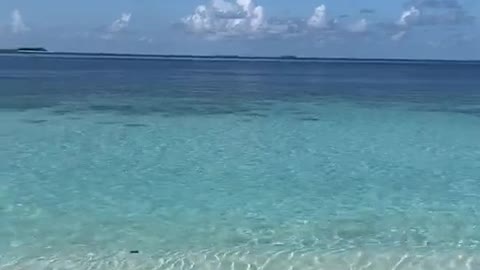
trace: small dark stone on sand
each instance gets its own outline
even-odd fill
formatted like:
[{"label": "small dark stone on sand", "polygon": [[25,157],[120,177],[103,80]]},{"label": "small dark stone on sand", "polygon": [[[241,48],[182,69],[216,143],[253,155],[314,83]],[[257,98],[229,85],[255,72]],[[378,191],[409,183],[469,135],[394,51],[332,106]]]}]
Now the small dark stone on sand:
[{"label": "small dark stone on sand", "polygon": [[138,124],[132,123],[134,124],[126,124],[123,126],[128,127],[147,127],[147,125],[143,124]]},{"label": "small dark stone on sand", "polygon": [[131,249],[130,254],[139,254],[139,251],[137,250],[132,250]]},{"label": "small dark stone on sand", "polygon": [[300,118],[300,120],[305,121],[314,121],[312,122],[320,121],[320,119],[313,117],[303,117],[305,118]]},{"label": "small dark stone on sand", "polygon": [[28,123],[35,124],[39,124],[47,122],[47,120],[36,120],[26,119],[28,120],[23,120],[23,122]]}]

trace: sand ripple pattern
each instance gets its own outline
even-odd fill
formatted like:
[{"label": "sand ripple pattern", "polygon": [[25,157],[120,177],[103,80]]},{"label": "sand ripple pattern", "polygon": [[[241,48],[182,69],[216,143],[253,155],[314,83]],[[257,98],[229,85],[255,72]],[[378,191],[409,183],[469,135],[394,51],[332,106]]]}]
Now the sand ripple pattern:
[{"label": "sand ripple pattern", "polygon": [[466,252],[431,252],[425,253],[417,252],[407,253],[395,252],[353,251],[321,252],[313,250],[303,250],[291,251],[285,250],[261,252],[241,249],[235,249],[227,251],[207,250],[185,252],[175,251],[161,252],[157,254],[131,254],[125,250],[114,254],[97,254],[93,253],[77,254],[64,254],[60,253],[48,256],[33,258],[14,258],[0,257],[0,270],[52,270],[69,269],[102,270],[235,270],[434,270],[469,270],[480,269],[480,253]]}]

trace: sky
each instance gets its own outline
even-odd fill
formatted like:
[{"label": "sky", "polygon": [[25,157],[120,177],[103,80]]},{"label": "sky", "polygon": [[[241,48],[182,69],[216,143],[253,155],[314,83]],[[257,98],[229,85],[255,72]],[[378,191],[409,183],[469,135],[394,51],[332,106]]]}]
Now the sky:
[{"label": "sky", "polygon": [[329,57],[396,58],[437,59],[480,59],[480,0],[176,0],[88,0],[76,1],[54,0],[0,0],[0,48],[10,48],[30,46],[45,47],[51,51],[135,53],[218,55],[277,56],[287,55]]}]

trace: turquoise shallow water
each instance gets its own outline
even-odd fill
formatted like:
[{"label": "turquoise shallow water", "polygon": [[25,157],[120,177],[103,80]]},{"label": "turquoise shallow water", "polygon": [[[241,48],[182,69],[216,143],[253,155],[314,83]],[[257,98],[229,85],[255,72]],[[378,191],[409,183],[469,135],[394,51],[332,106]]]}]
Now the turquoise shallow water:
[{"label": "turquoise shallow water", "polygon": [[[195,72],[209,73],[189,82],[190,94],[178,94],[175,89],[186,91],[177,78],[116,79],[118,68],[102,70],[67,66],[66,71],[25,70],[18,68],[1,72],[2,96],[0,116],[0,269],[329,269],[396,269],[480,269],[480,119],[474,90],[480,83],[474,80],[451,81],[435,98],[425,98],[425,91],[378,93],[367,91],[344,90],[339,94],[322,92],[347,79],[326,82],[310,77],[311,86],[291,78],[290,89],[319,89],[320,95],[314,91],[290,92],[290,96],[262,92],[263,87],[281,88],[264,78],[266,73],[243,74],[235,68],[229,78],[237,87],[249,91],[227,95],[212,87],[231,89],[223,74],[217,74],[219,67],[207,63]],[[390,84],[392,89],[415,88],[429,89],[438,70],[433,69],[418,82],[383,81],[381,87]],[[298,68],[263,67],[271,73],[289,74]],[[193,64],[184,63],[172,68],[178,74]],[[351,80],[362,88],[362,80],[352,74]],[[306,72],[323,68],[316,66],[300,67]],[[134,92],[141,88],[150,88],[149,94]],[[157,94],[166,87],[174,94]],[[133,77],[140,75],[122,66]],[[470,92],[454,92],[462,86]],[[69,88],[70,95],[57,91]]]}]

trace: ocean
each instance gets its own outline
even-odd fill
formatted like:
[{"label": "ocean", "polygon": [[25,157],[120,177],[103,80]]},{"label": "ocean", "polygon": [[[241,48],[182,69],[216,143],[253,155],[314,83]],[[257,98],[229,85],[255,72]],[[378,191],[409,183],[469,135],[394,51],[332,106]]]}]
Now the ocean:
[{"label": "ocean", "polygon": [[306,61],[232,61],[75,57],[0,56],[0,270],[102,269],[141,270],[159,269],[278,270],[413,270],[480,269],[480,62]]}]

